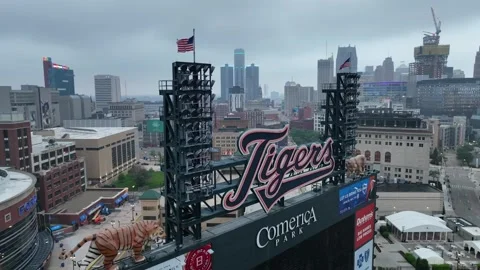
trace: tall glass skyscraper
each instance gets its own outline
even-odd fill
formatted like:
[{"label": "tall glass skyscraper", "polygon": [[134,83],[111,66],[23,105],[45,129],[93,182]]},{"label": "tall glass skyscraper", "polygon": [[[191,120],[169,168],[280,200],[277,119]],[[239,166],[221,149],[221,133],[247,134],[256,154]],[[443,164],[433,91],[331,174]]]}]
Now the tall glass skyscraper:
[{"label": "tall glass skyscraper", "polygon": [[254,64],[249,65],[251,66],[246,67],[246,89],[245,93],[246,93],[245,97],[247,101],[254,100],[258,100],[262,99],[262,92],[259,81],[259,67],[254,65]]},{"label": "tall glass skyscraper", "polygon": [[74,71],[67,66],[53,63],[50,57],[43,57],[44,82],[46,88],[56,88],[59,92],[61,96],[75,95],[74,76]]},{"label": "tall glass skyscraper", "polygon": [[235,49],[234,52],[234,86],[239,86],[243,88],[245,87],[245,53],[244,49]]},{"label": "tall glass skyscraper", "polygon": [[234,81],[233,82],[234,75],[234,71],[233,67],[228,65],[229,64],[225,64],[225,66],[221,67],[221,96],[222,100],[227,101],[229,100],[229,89],[233,87]]}]

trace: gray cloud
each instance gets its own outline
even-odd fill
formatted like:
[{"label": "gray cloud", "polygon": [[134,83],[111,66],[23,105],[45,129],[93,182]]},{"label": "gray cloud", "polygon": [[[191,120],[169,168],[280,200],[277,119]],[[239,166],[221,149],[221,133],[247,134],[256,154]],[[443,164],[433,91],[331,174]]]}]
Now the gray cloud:
[{"label": "gray cloud", "polygon": [[[93,93],[93,73],[109,73],[117,75],[128,81],[129,92],[156,93],[157,79],[168,78],[171,61],[190,60],[192,55],[176,55],[175,39],[190,36],[192,27],[197,28],[197,60],[213,63],[218,66],[233,62],[233,48],[243,47],[247,54],[247,63],[255,62],[261,66],[261,83],[270,85],[271,90],[281,90],[285,81],[293,77],[301,83],[315,85],[315,60],[325,56],[325,41],[328,40],[329,51],[335,52],[337,45],[357,45],[361,67],[366,64],[377,65],[389,52],[395,60],[411,61],[413,47],[421,43],[422,31],[434,31],[429,6],[433,4],[446,29],[460,31],[477,19],[480,1],[476,0],[446,1],[430,1],[341,0],[294,0],[263,1],[253,0],[231,1],[220,0],[200,1],[189,0],[179,1],[149,1],[105,0],[61,1],[56,0],[32,1],[18,1],[0,2],[0,49],[3,61],[11,64],[0,67],[0,74],[6,75],[0,84],[17,86],[22,83],[42,83],[41,57],[47,55],[52,57],[54,61],[71,66],[76,71],[76,85],[79,92]],[[474,40],[469,53],[474,53],[480,43],[478,34],[472,33],[465,41]],[[460,67],[470,74],[473,56]],[[375,54],[361,54],[366,47],[378,47]],[[448,38],[449,33],[442,33],[442,41]],[[452,54],[456,41],[448,40],[452,45]],[[403,44],[397,47],[393,40]]]}]

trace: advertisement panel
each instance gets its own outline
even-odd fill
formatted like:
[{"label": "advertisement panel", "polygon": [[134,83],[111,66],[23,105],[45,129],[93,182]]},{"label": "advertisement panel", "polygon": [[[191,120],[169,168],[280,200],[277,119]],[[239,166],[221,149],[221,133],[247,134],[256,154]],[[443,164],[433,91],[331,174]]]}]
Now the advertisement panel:
[{"label": "advertisement panel", "polygon": [[354,269],[357,270],[372,270],[373,268],[373,239],[359,249],[355,251],[354,263],[355,263]]},{"label": "advertisement panel", "polygon": [[354,245],[355,249],[357,249],[368,241],[372,239],[374,235],[375,214],[375,205],[372,203],[367,206],[357,211],[355,215],[355,236]]},{"label": "advertisement panel", "polygon": [[189,252],[183,255],[178,256],[163,263],[154,266],[147,269],[148,270],[212,270],[213,266],[212,263],[211,248],[211,244],[208,244],[200,248]]},{"label": "advertisement panel", "polygon": [[369,197],[371,192],[373,189],[375,183],[374,176],[369,177],[358,181],[350,185],[339,190],[339,213],[343,214],[353,209],[357,206],[365,202],[370,199]]},{"label": "advertisement panel", "polygon": [[163,133],[164,131],[164,127],[163,122],[157,119],[149,119],[151,120],[147,120],[147,132],[154,133]]}]

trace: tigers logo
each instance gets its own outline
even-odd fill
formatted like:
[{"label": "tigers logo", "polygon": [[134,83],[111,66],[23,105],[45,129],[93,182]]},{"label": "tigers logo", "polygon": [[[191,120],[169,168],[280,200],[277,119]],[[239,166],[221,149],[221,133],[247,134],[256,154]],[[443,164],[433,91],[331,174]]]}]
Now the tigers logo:
[{"label": "tigers logo", "polygon": [[[250,154],[249,160],[237,189],[228,191],[225,195],[222,203],[225,210],[232,211],[240,208],[247,198],[251,188],[258,199],[264,211],[268,213],[277,202],[288,193],[295,190],[326,178],[333,172],[335,165],[335,161],[332,156],[333,150],[333,140],[330,138],[325,141],[324,144],[312,143],[309,147],[305,145],[297,146],[286,146],[278,152],[278,148],[277,143],[288,137],[289,126],[287,125],[282,129],[277,130],[265,129],[255,129],[245,132],[239,137],[238,144],[238,150],[244,155]],[[258,187],[252,188],[255,179],[264,184]]]},{"label": "tigers logo", "polygon": [[212,260],[211,255],[208,251],[212,248],[210,244],[208,244],[196,250],[189,252],[185,259],[185,266],[184,270],[211,270],[212,268]]}]

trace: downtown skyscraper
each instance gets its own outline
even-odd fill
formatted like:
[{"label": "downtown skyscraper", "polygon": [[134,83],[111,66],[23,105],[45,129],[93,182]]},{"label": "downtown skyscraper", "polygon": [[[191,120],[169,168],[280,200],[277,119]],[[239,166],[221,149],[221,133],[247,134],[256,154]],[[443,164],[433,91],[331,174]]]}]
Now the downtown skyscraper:
[{"label": "downtown skyscraper", "polygon": [[94,75],[95,96],[96,108],[99,111],[109,108],[109,103],[116,102],[121,102],[121,90],[120,79],[118,76],[108,75]]},{"label": "downtown skyscraper", "polygon": [[383,62],[383,81],[387,82],[391,82],[394,81],[394,63],[392,59],[392,57],[387,57]]},{"label": "downtown skyscraper", "polygon": [[246,67],[246,72],[245,97],[247,101],[254,100],[258,100],[262,99],[262,90],[260,86],[259,79],[259,67],[254,65],[254,64],[249,65],[251,66]]},{"label": "downtown skyscraper", "polygon": [[[358,69],[358,61],[357,57],[356,48],[349,45],[348,47],[338,47],[338,49],[336,61],[336,73],[345,73],[349,72],[356,73]],[[350,59],[350,67],[345,68],[341,70],[340,71],[340,67],[349,57]]]},{"label": "downtown skyscraper", "polygon": [[319,97],[318,98],[321,104],[324,104],[325,97],[325,93],[322,93],[322,89],[327,88],[331,88],[325,84],[329,84],[334,83],[334,71],[335,67],[334,64],[333,56],[331,57],[327,59],[321,59],[317,61],[317,89]]},{"label": "downtown skyscraper", "polygon": [[66,96],[75,94],[74,78],[74,71],[67,66],[53,63],[50,57],[43,57],[43,62],[44,80],[45,88],[53,88],[59,91],[60,96]]},{"label": "downtown skyscraper", "polygon": [[233,67],[228,65],[229,64],[225,64],[225,66],[221,67],[221,99],[227,101],[229,100],[229,89],[233,87],[234,85],[234,69]]},{"label": "downtown skyscraper", "polygon": [[479,50],[476,54],[476,56],[474,64],[473,78],[480,78],[480,47]]},{"label": "downtown skyscraper", "polygon": [[238,86],[244,88],[245,86],[245,53],[244,49],[239,48],[234,50],[234,86]]}]

